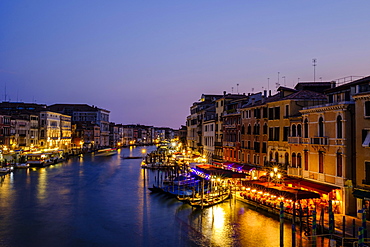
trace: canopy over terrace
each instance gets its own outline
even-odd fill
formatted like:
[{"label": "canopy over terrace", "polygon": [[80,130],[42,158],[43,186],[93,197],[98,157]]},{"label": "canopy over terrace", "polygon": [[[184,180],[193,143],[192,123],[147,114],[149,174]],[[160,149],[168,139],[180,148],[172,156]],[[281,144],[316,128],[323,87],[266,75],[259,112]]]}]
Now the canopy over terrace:
[{"label": "canopy over terrace", "polygon": [[291,184],[293,187],[302,188],[313,191],[323,194],[327,194],[333,191],[334,190],[339,189],[341,188],[332,185],[324,184],[316,182],[303,179],[290,177],[286,177],[285,179],[284,177],[284,183],[287,184]]},{"label": "canopy over terrace", "polygon": [[267,193],[275,195],[279,197],[283,197],[294,201],[305,199],[307,199],[320,198],[320,194],[317,193],[304,190],[290,188],[278,186],[268,186],[272,184],[270,183],[264,182],[244,181],[243,184],[246,187],[252,189],[250,190],[256,189],[256,191],[262,191],[263,193]]},{"label": "canopy over terrace", "polygon": [[202,164],[196,166],[196,169],[208,175],[212,175],[219,176],[225,178],[244,178],[248,175],[241,173],[237,173],[229,170],[225,170],[209,164]]}]

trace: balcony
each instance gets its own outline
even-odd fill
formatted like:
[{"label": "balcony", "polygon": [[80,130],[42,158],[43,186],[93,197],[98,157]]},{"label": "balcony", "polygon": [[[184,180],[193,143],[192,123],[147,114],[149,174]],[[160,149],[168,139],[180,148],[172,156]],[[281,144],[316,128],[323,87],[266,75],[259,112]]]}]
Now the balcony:
[{"label": "balcony", "polygon": [[335,145],[345,146],[344,145],[346,144],[346,140],[344,139],[335,139]]},{"label": "balcony", "polygon": [[292,167],[288,167],[287,171],[287,175],[292,176],[296,176],[301,177],[302,175],[302,168]]},{"label": "balcony", "polygon": [[301,137],[288,137],[288,143],[293,144],[302,144],[303,142],[303,138]]},{"label": "balcony", "polygon": [[311,138],[311,144],[318,145],[328,145],[328,137],[315,137]]},{"label": "balcony", "polygon": [[222,142],[216,142],[214,143],[215,147],[218,146],[218,147],[222,147]]},{"label": "balcony", "polygon": [[236,143],[234,142],[223,142],[223,146],[231,147],[235,147],[236,145]]}]

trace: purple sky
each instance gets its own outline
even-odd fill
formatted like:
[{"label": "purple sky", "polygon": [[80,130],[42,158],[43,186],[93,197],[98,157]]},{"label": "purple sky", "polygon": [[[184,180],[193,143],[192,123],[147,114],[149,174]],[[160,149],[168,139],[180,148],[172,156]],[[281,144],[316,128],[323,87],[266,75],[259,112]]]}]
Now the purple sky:
[{"label": "purple sky", "polygon": [[370,74],[370,0],[350,1],[216,1],[120,1],[55,1],[43,0],[28,1],[2,0],[0,6],[0,99],[4,101],[6,88],[7,100],[50,104],[57,103],[85,103],[111,110],[110,121],[126,124],[136,123],[177,128],[184,124],[192,103],[200,98],[202,93],[220,94],[224,91],[238,93],[256,92],[267,88],[267,78],[270,78],[270,89],[274,90],[280,72],[280,83],[291,87],[299,81],[313,81],[312,59],[317,58],[316,80],[328,81],[348,76],[366,76]]}]

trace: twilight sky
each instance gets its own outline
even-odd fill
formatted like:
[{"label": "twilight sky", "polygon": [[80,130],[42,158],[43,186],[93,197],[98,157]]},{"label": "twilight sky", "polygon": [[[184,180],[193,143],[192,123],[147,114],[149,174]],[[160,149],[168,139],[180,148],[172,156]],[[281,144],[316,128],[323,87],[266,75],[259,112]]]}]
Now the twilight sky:
[{"label": "twilight sky", "polygon": [[370,0],[347,1],[334,0],[322,1],[317,0],[309,1],[252,1],[184,0],[174,1],[110,0],[61,1],[39,0],[28,1],[16,0],[1,0],[0,6],[0,99],[4,102],[6,89],[6,100],[49,104],[60,103],[84,103],[97,106],[111,111],[110,121],[124,124],[141,124],[177,128],[184,124],[192,103],[200,98],[202,93],[220,94],[224,91],[238,93],[257,92],[267,88],[269,79],[269,89],[276,90],[275,83],[292,87],[299,81],[314,81],[312,59],[317,59],[316,81],[328,81],[350,76],[370,76]]}]

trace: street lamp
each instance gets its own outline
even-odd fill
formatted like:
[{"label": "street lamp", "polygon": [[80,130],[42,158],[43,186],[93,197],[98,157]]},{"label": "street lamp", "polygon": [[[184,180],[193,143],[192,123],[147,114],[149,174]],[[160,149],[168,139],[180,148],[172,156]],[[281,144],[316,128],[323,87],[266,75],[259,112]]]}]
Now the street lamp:
[{"label": "street lamp", "polygon": [[271,181],[274,181],[276,187],[276,183],[278,183],[282,177],[281,173],[279,172],[278,167],[274,167],[272,171],[270,173],[270,177]]}]

